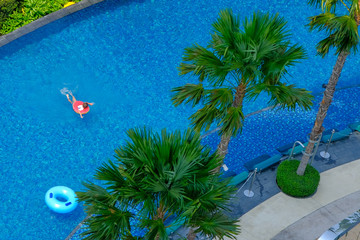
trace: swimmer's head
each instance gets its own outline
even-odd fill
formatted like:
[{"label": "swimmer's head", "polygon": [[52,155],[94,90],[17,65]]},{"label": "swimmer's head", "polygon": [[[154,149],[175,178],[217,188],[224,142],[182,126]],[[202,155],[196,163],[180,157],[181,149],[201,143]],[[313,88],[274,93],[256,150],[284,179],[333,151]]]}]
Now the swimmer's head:
[{"label": "swimmer's head", "polygon": [[88,103],[86,102],[84,103],[83,104],[83,108],[87,108],[88,107]]}]

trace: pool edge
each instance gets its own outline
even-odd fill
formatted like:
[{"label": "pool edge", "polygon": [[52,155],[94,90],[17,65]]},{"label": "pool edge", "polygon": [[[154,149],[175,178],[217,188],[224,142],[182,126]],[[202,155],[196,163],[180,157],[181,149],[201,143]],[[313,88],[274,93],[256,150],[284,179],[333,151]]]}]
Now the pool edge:
[{"label": "pool edge", "polygon": [[0,36],[0,47],[1,47],[13,41],[14,40],[31,32],[52,22],[71,14],[98,3],[103,1],[105,0],[82,0],[82,1],[75,4],[59,10],[55,12],[49,14],[28,24],[24,25],[24,26],[17,29],[12,32],[2,36]]}]

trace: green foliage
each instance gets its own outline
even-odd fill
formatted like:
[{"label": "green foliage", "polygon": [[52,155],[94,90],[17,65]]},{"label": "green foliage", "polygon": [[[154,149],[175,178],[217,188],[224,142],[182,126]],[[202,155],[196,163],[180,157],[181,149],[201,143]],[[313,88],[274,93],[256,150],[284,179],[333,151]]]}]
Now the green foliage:
[{"label": "green foliage", "polygon": [[193,108],[197,105],[203,107],[189,117],[194,128],[198,131],[207,130],[215,124],[220,128],[219,134],[224,134],[228,136],[235,136],[242,128],[244,119],[243,108],[243,103],[253,100],[263,92],[268,93],[270,97],[268,103],[272,105],[279,105],[283,108],[293,109],[297,106],[307,110],[312,106],[312,97],[309,91],[301,88],[297,88],[293,85],[286,85],[282,80],[287,73],[287,69],[305,57],[304,48],[290,42],[290,36],[286,30],[286,21],[277,15],[273,15],[256,13],[241,24],[239,17],[233,15],[232,10],[225,10],[219,12],[219,17],[212,27],[211,40],[206,48],[195,43],[189,47],[185,48],[182,61],[178,69],[180,75],[190,74],[198,78],[199,84],[188,84],[173,89],[172,101],[175,106],[184,103],[191,103]]},{"label": "green foliage", "polygon": [[[269,105],[277,105],[281,109],[285,109],[295,110],[297,106],[304,110],[310,110],[312,106],[312,102],[309,100],[309,96],[310,92],[305,89],[301,88],[297,88],[294,84],[287,85],[282,83],[279,83],[275,86],[265,83],[260,83],[253,87],[253,91],[249,94],[249,98],[255,98],[262,92],[266,92],[270,96]],[[300,102],[303,104],[295,104]]]},{"label": "green foliage", "polygon": [[[353,0],[345,1],[337,0],[309,0],[309,4],[313,5],[317,7],[321,7],[323,12],[316,16],[309,17],[310,22],[309,24],[310,30],[326,31],[326,37],[317,44],[317,53],[323,57],[328,53],[331,48],[336,48],[336,55],[343,51],[348,53],[352,52],[356,53],[357,51],[359,40],[358,28],[360,19],[359,0]],[[341,7],[343,11],[335,11]],[[348,14],[342,14],[345,10]]]},{"label": "green foliage", "polygon": [[224,239],[222,236],[233,239],[234,237],[232,233],[234,232],[234,226],[232,221],[224,215],[219,212],[210,215],[205,213],[202,215],[197,214],[196,219],[194,216],[193,222],[197,222],[196,226],[200,227],[194,232],[199,233],[201,233],[200,232],[211,238],[209,239]]},{"label": "green foliage", "polygon": [[203,97],[204,93],[204,89],[202,84],[196,84],[198,85],[192,84],[186,84],[186,85],[179,87],[173,89],[173,91],[179,92],[176,99],[174,99],[173,103],[176,107],[177,106],[184,102],[187,103],[192,102],[193,107],[197,105]]},{"label": "green foliage", "polygon": [[[68,0],[24,0],[22,6],[16,5],[16,10],[13,9],[10,15],[9,13],[6,17],[2,23],[2,26],[0,30],[0,34],[6,34],[11,32],[18,28],[23,26],[29,23],[46,15],[56,11],[63,8],[64,4],[70,1]],[[81,0],[72,0],[75,2],[79,2]],[[8,1],[10,0],[5,0]]]},{"label": "green foliage", "polygon": [[[95,179],[101,181],[102,186],[91,183],[83,183],[87,190],[76,193],[80,201],[84,202],[87,213],[92,216],[87,221],[90,229],[84,232],[85,239],[127,239],[136,239],[131,233],[130,219],[135,218],[140,221],[139,227],[147,231],[145,239],[168,239],[166,229],[172,226],[165,222],[169,217],[175,217],[176,221],[183,220],[185,225],[195,228],[197,232],[201,232],[205,235],[222,239],[229,237],[235,239],[234,235],[238,232],[236,222],[223,215],[222,210],[227,208],[227,203],[233,193],[237,190],[233,187],[228,186],[229,180],[220,180],[219,175],[213,172],[219,165],[222,159],[215,153],[210,153],[210,148],[201,145],[199,134],[189,130],[182,134],[178,131],[169,134],[165,129],[159,135],[146,129],[133,129],[126,132],[129,139],[123,146],[115,150],[115,160],[103,164],[97,171]],[[130,208],[140,208],[140,212],[135,215],[131,214]]]},{"label": "green foliage", "polygon": [[311,195],[315,193],[319,184],[320,178],[320,174],[316,169],[309,165],[306,168],[304,175],[302,176],[297,175],[296,171],[301,161],[295,160],[288,160],[282,162],[279,166],[277,170],[277,174],[276,179],[278,185],[283,192],[291,196],[298,197],[306,197]]},{"label": "green foliage", "polygon": [[11,14],[12,14],[17,7],[20,6],[20,5],[22,1],[16,0],[3,0],[1,1],[0,2],[0,29],[1,29],[3,24],[9,16]]}]

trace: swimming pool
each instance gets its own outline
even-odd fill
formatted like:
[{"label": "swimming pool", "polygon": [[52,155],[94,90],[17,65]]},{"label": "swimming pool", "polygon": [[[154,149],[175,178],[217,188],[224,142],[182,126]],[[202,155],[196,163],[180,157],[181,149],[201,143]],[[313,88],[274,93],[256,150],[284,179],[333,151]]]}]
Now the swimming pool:
[{"label": "swimming pool", "polygon": [[[321,36],[311,35],[303,25],[307,24],[306,17],[317,12],[302,1],[261,1],[250,0],[245,2],[225,0],[193,1],[138,0],[134,1],[108,0],[54,22],[7,45],[0,48],[1,97],[0,120],[2,127],[0,131],[0,155],[1,159],[0,198],[2,204],[0,208],[0,239],[64,239],[85,216],[80,206],[70,215],[59,215],[50,211],[44,203],[44,195],[49,188],[58,185],[64,185],[76,190],[82,189],[81,181],[91,179],[101,162],[113,156],[113,149],[124,141],[125,130],[133,127],[147,125],[157,131],[163,128],[173,129],[185,129],[188,125],[187,117],[193,112],[188,106],[173,107],[169,95],[171,88],[192,80],[178,77],[176,68],[180,62],[183,49],[195,42],[203,45],[207,43],[211,25],[217,17],[219,10],[229,8],[243,17],[248,16],[254,11],[280,12],[289,22],[289,27],[294,34],[294,41],[303,44],[310,57],[291,70],[290,81],[316,92],[320,92],[322,83],[327,82],[336,58],[332,56],[322,59],[314,55],[314,47]],[[244,161],[262,151],[267,152],[272,146],[257,143],[258,139],[262,137],[257,130],[269,122],[262,123],[264,119],[273,119],[277,116],[270,113],[259,116],[256,125],[250,118],[242,137],[235,139],[229,158],[231,162],[230,167],[240,169],[241,165],[237,159]],[[59,91],[64,87],[70,88],[78,99],[96,103],[82,120],[71,110],[71,105]],[[358,71],[351,66],[359,65],[359,57],[350,56],[338,86],[348,86],[359,80]],[[249,103],[245,110],[247,114],[265,106],[261,98],[255,103]],[[290,129],[276,140],[277,144],[293,135],[294,129]],[[285,121],[291,126],[288,113],[279,119],[273,129]],[[207,141],[212,145],[217,136],[213,135]],[[353,112],[350,120],[358,118],[359,113]],[[306,118],[312,116],[300,114],[296,116]],[[354,94],[349,91],[349,98]]]}]

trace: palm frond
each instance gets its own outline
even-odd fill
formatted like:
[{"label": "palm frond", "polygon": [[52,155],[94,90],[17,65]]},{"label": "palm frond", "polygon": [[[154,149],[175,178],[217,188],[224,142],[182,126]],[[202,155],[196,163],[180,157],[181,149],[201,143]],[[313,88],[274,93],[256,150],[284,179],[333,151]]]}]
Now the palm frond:
[{"label": "palm frond", "polygon": [[325,57],[328,52],[329,52],[332,47],[334,47],[334,35],[332,34],[327,37],[323,39],[316,45],[317,53],[319,55],[322,57]]},{"label": "palm frond", "polygon": [[226,77],[227,73],[227,68],[223,62],[212,52],[201,46],[194,44],[194,45],[185,49],[183,56],[183,61],[180,65],[178,69],[180,75],[184,75],[190,73],[196,76],[198,76],[200,81],[202,81],[206,78],[211,82],[215,84],[222,84]]},{"label": "palm frond", "polygon": [[335,21],[334,20],[336,19],[336,15],[333,13],[325,12],[315,16],[309,17],[310,22],[309,24],[310,30],[316,30],[320,31],[324,30],[330,33],[332,32],[330,31],[337,30],[338,28],[338,23]]},{"label": "palm frond", "polygon": [[142,222],[142,226],[147,228],[148,230],[148,232],[146,234],[145,239],[165,239],[163,240],[169,239],[167,234],[166,232],[166,228],[164,224],[161,220],[162,219],[146,219]]},{"label": "palm frond", "polygon": [[[193,196],[196,200],[194,203],[198,204],[197,207],[199,210],[200,208],[204,211],[212,212],[213,211],[218,210],[216,209],[228,210],[228,202],[232,196],[231,195],[234,191],[234,187],[226,185],[229,183],[230,179],[222,179],[218,185],[218,183],[214,183],[213,187],[204,189],[205,191],[201,192],[197,196]],[[219,178],[215,178],[216,181],[219,181]],[[207,181],[211,182],[211,179]]]},{"label": "palm frond", "polygon": [[360,16],[359,17],[360,12],[360,5],[359,1],[353,0],[348,0],[351,2],[351,6],[349,10],[349,16],[355,19],[356,20],[360,20],[358,19]]},{"label": "palm frond", "polygon": [[336,0],[323,0],[323,6],[322,6],[325,11],[335,11],[336,9],[336,4],[342,1]]},{"label": "palm frond", "polygon": [[329,49],[333,47],[336,48],[336,54],[339,54],[341,52],[348,52],[352,51],[355,53],[357,50],[357,46],[359,42],[358,26],[354,17],[349,15],[337,16],[333,13],[326,12],[316,16],[310,17],[310,21],[309,25],[311,30],[326,31],[327,37],[318,43],[317,48],[318,54],[324,57],[329,51]]},{"label": "palm frond", "polygon": [[217,89],[212,89],[208,91],[209,93],[208,101],[205,103],[217,108],[222,109],[226,109],[232,105],[234,96],[232,90],[228,88],[215,88]]},{"label": "palm frond", "polygon": [[125,172],[134,171],[138,168],[144,168],[145,163],[151,164],[151,160],[153,156],[151,150],[154,146],[151,137],[151,131],[147,129],[135,128],[137,129],[131,129],[127,131],[127,135],[129,140],[127,140],[125,145],[115,150],[115,157],[124,167],[127,171]]},{"label": "palm frond", "polygon": [[127,211],[121,211],[115,208],[107,209],[106,208],[101,211],[100,210],[98,215],[91,216],[86,222],[88,229],[81,234],[84,238],[82,239],[89,240],[93,240],[114,239],[118,239],[120,235],[124,235],[131,236],[131,230],[130,219],[133,215]]},{"label": "palm frond", "polygon": [[266,92],[270,95],[270,99],[268,103],[271,106],[278,106],[283,109],[285,108],[294,110],[297,106],[304,110],[310,110],[313,104],[313,97],[310,92],[302,88],[296,88],[295,85],[286,85],[282,83],[277,84],[279,85],[274,85],[260,84],[256,85],[251,93],[253,95],[257,95],[261,92]]},{"label": "palm frond", "polygon": [[192,224],[199,227],[195,232],[200,233],[200,232],[211,238],[222,239],[230,238],[231,239],[237,239],[236,235],[240,233],[239,227],[237,224],[237,220],[231,220],[226,216],[219,212],[204,214],[201,216],[197,215],[197,218],[192,219]]},{"label": "palm frond", "polygon": [[299,62],[299,60],[306,59],[307,57],[305,50],[303,47],[297,44],[296,44],[289,46],[290,45],[286,45],[285,51],[280,55],[278,57],[277,61],[282,60],[284,66],[289,67],[289,66],[293,66],[294,64]]},{"label": "palm frond", "polygon": [[262,39],[257,42],[251,42],[247,45],[249,46],[248,53],[251,53],[247,56],[249,57],[248,60],[250,62],[256,63],[257,66],[261,65],[260,62],[264,60],[263,59],[269,56],[272,52],[276,50],[276,46],[266,39]]},{"label": "palm frond", "polygon": [[226,54],[235,48],[236,39],[238,36],[240,24],[239,18],[233,15],[232,9],[228,9],[220,11],[219,16],[216,22],[212,24],[214,31],[212,35],[212,41],[208,47],[216,50],[217,54],[221,57],[227,58],[229,54]]},{"label": "palm frond", "polygon": [[234,41],[235,34],[239,32],[240,22],[239,18],[233,15],[233,13],[231,9],[227,9],[225,10],[221,10],[219,14],[219,19],[218,17],[217,21],[212,24],[214,31],[214,33],[220,37],[227,45],[231,45]]},{"label": "palm frond", "polygon": [[222,134],[230,134],[235,137],[239,130],[241,130],[243,125],[242,121],[244,120],[244,115],[241,107],[228,107],[226,115],[223,116],[220,122],[221,127],[219,133]]},{"label": "palm frond", "polygon": [[311,5],[315,6],[316,7],[321,7],[323,0],[308,0],[308,4]]},{"label": "palm frond", "polygon": [[244,24],[244,33],[246,37],[250,39],[254,42],[257,43],[261,41],[267,41],[273,44],[278,44],[289,39],[290,35],[288,31],[285,29],[286,23],[284,18],[278,16],[278,14],[274,15],[266,14],[254,13],[252,19],[245,19]]},{"label": "palm frond", "polygon": [[336,53],[338,54],[341,52],[349,52],[351,51],[355,53],[357,52],[357,48],[359,41],[358,26],[356,21],[353,17],[349,16],[341,16],[337,18],[336,19],[339,24],[339,31],[335,32],[335,40],[337,50]]},{"label": "palm frond", "polygon": [[122,175],[120,170],[121,168],[121,166],[116,166],[110,159],[108,163],[103,163],[102,166],[97,169],[96,174],[94,177],[96,179],[104,181],[107,181],[107,184],[115,184],[116,187],[120,187],[125,181],[124,177]]},{"label": "palm frond", "polygon": [[214,122],[217,122],[222,115],[223,113],[218,109],[214,107],[207,105],[204,106],[204,107],[198,110],[193,114],[190,116],[191,124],[196,131],[200,132],[203,130],[208,131]]},{"label": "palm frond", "polygon": [[85,206],[85,208],[88,214],[98,214],[99,207],[98,209],[97,205],[100,205],[101,207],[106,206],[114,206],[116,202],[116,199],[104,188],[98,185],[94,184],[90,182],[83,182],[82,184],[86,187],[86,191],[82,192],[83,191],[77,191],[76,194],[79,201],[83,201]]},{"label": "palm frond", "polygon": [[195,151],[191,152],[189,151],[186,157],[184,156],[179,156],[180,159],[174,164],[173,171],[171,174],[172,176],[171,182],[174,183],[179,181],[185,177],[189,177],[188,176],[193,174],[194,168],[197,163],[198,165],[198,160],[201,156],[199,152]]},{"label": "palm frond", "polygon": [[174,105],[174,106],[178,106],[183,103],[185,102],[186,104],[190,102],[192,102],[193,107],[197,105],[203,98],[204,100],[205,89],[204,89],[202,84],[186,84],[186,85],[178,87],[173,88],[171,91],[174,93],[171,99]]},{"label": "palm frond", "polygon": [[345,2],[341,0],[308,0],[308,4],[322,9],[323,11],[330,12],[335,12],[338,5],[342,5],[347,8],[349,7],[346,4],[345,6]]},{"label": "palm frond", "polygon": [[306,58],[305,50],[301,46],[297,45],[293,45],[289,46],[289,43],[286,43],[281,47],[272,52],[267,61],[262,64],[261,69],[262,75],[259,82],[263,82],[267,84],[271,84],[276,85],[279,80],[287,74],[287,69],[297,63],[302,59]]}]

